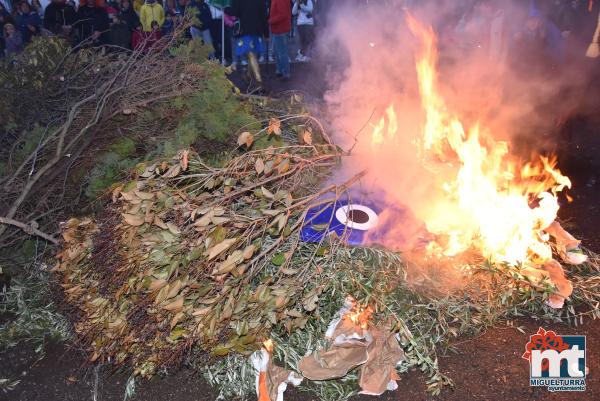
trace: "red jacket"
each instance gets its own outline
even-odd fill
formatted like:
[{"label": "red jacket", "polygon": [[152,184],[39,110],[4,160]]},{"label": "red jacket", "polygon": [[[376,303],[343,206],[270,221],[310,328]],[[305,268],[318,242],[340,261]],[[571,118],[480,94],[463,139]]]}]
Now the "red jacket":
[{"label": "red jacket", "polygon": [[291,28],[291,4],[290,0],[272,0],[270,9],[269,22],[272,34],[281,34],[290,32]]}]

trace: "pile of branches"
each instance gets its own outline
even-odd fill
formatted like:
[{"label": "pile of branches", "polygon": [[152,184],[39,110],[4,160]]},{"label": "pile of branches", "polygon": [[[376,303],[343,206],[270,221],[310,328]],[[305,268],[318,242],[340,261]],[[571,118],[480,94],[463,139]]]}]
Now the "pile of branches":
[{"label": "pile of branches", "polygon": [[[424,266],[385,249],[347,247],[334,237],[313,245],[301,241],[299,233],[310,207],[327,206],[343,195],[361,174],[340,185],[321,186],[343,155],[323,137],[313,138],[310,130],[301,133],[299,144],[273,148],[250,150],[234,157],[222,167],[211,166],[195,155],[183,150],[176,158],[139,165],[135,178],[113,189],[111,206],[95,219],[72,219],[65,224],[63,234],[64,244],[54,271],[58,272],[68,303],[77,310],[71,316],[81,345],[90,352],[90,361],[132,365],[135,374],[147,377],[190,360],[225,397],[244,396],[254,388],[254,375],[247,356],[267,338],[274,338],[277,363],[295,371],[301,356],[327,345],[323,335],[347,295],[374,309],[373,322],[394,322],[407,358],[400,371],[417,367],[427,374],[430,392],[437,393],[452,380],[439,372],[437,352],[450,346],[453,338],[476,333],[503,320],[529,314],[537,318],[578,324],[585,314],[600,318],[600,283],[596,276],[600,269],[599,258],[590,252],[588,262],[569,271],[569,277],[576,285],[570,301],[563,310],[554,310],[544,303],[555,287],[531,282],[522,267],[488,263],[480,259],[452,267]],[[340,381],[312,382],[301,388],[311,391],[324,400],[342,400],[356,393],[357,375],[353,372]],[[254,136],[246,131],[239,136],[240,148],[251,147]],[[273,119],[261,133],[277,134],[281,121]],[[462,284],[454,289],[447,287],[449,278],[444,271]],[[302,119],[305,127],[312,125],[309,117],[295,116]]]},{"label": "pile of branches", "polygon": [[[223,356],[232,351],[249,353],[277,327],[290,332],[305,325],[311,313],[316,309],[323,282],[313,278],[331,263],[331,253],[321,246],[300,242],[299,233],[310,205],[330,203],[359,176],[342,185],[333,185],[319,189],[320,184],[338,162],[341,155],[336,147],[311,135],[308,144],[253,150],[233,158],[223,167],[211,167],[195,155],[182,150],[176,158],[138,166],[138,176],[128,183],[114,189],[112,196],[113,203],[98,219],[72,219],[67,222],[63,233],[64,243],[55,271],[59,272],[67,301],[79,309],[74,327],[92,360],[127,362],[134,366],[136,375],[150,376],[159,368],[179,365],[193,346],[198,345],[215,356]],[[267,130],[275,136],[279,131],[280,121],[272,120]],[[239,136],[244,148],[250,143],[249,132]]]},{"label": "pile of branches", "polygon": [[118,116],[131,116],[149,106],[198,90],[202,86],[203,70],[201,65],[191,63],[184,57],[174,57],[165,50],[177,44],[187,25],[183,25],[172,37],[165,38],[152,50],[118,51],[110,48],[96,49],[83,46],[71,50],[63,40],[56,38],[40,38],[33,44],[12,64],[3,66],[0,73],[0,93],[4,133],[0,140],[0,159],[2,163],[0,174],[0,248],[6,249],[16,244],[28,235],[34,235],[54,244],[58,243],[52,234],[57,231],[56,220],[70,212],[67,207],[77,202],[65,198],[67,179],[79,166],[81,157],[102,140],[116,134],[106,123]]}]

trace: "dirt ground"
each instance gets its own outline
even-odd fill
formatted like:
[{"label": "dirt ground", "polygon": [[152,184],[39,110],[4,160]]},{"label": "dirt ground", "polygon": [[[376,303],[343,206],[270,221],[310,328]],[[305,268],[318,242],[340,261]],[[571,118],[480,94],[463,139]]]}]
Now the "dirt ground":
[{"label": "dirt ground", "polygon": [[[429,396],[425,391],[424,377],[416,370],[402,376],[398,390],[380,397],[357,396],[353,400],[490,400],[600,400],[600,321],[585,321],[581,327],[570,327],[554,324],[541,324],[547,329],[552,329],[561,334],[574,334],[587,335],[587,356],[590,373],[587,379],[587,390],[583,393],[550,393],[543,389],[530,387],[528,380],[528,363],[521,358],[528,336],[536,332],[540,324],[532,319],[524,319],[514,323],[524,327],[525,335],[512,328],[499,328],[491,330],[476,338],[459,339],[456,344],[456,353],[440,356],[441,371],[451,377],[456,385],[454,390],[445,389],[439,397]],[[128,374],[122,371],[114,371],[109,368],[83,368],[85,356],[63,344],[49,345],[44,359],[38,360],[31,347],[24,345],[0,354],[0,377],[20,378],[21,382],[14,391],[6,394],[0,392],[0,400],[23,401],[122,401]],[[596,251],[600,251],[599,231],[600,223],[600,121],[594,121],[584,116],[565,128],[564,137],[558,150],[562,171],[574,179],[574,189],[571,193],[575,201],[562,206],[560,216],[574,234],[579,235],[587,246]],[[174,375],[138,383],[134,401],[191,401],[214,400],[214,394],[210,388],[195,372],[185,369]],[[270,81],[271,91],[280,92],[294,88],[319,96],[324,86],[320,76],[314,79],[286,82]],[[291,390],[284,395],[287,401],[309,401],[315,398],[296,390]],[[293,66],[303,76],[314,73],[310,66]],[[236,74],[234,81],[240,82],[240,76]]]}]

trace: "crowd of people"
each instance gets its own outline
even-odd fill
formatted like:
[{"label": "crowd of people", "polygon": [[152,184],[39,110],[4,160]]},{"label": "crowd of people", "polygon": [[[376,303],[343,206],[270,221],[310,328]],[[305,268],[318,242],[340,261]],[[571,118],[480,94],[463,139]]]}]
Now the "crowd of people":
[{"label": "crowd of people", "polygon": [[[190,38],[199,39],[214,48],[211,57],[220,58],[222,53],[227,64],[237,61],[254,69],[256,59],[265,60],[267,48],[263,42],[270,34],[272,38],[270,59],[276,61],[278,75],[285,79],[290,77],[289,57],[282,55],[288,52],[288,40],[292,34],[292,21],[297,19],[297,30],[301,45],[295,57],[295,61],[308,62],[314,38],[314,24],[315,0],[234,0],[224,9],[210,4],[204,0],[80,0],[76,5],[74,0],[52,0],[44,6],[37,0],[1,0],[0,5],[0,56],[9,56],[19,53],[33,37],[55,35],[64,37],[74,45],[84,44],[94,46],[110,45],[128,49],[151,48],[161,37],[170,35],[188,12],[195,16],[192,25],[187,33]],[[258,72],[257,80],[262,81]]]},{"label": "crowd of people", "polygon": [[[247,65],[250,75],[260,84],[262,80],[259,65],[262,60],[275,62],[277,77],[286,81],[291,76],[290,65],[292,59],[298,62],[310,62],[315,40],[315,26],[324,26],[327,14],[336,10],[333,0],[236,0],[224,1],[186,0],[79,0],[79,5],[72,0],[0,0],[0,57],[18,54],[36,35],[56,35],[64,37],[76,45],[104,46],[110,45],[128,49],[147,49],[153,47],[161,37],[170,35],[189,13],[195,17],[187,35],[201,40],[213,48],[211,57],[220,58],[223,53],[226,65],[237,62]],[[410,8],[430,3],[446,14],[435,19],[440,25],[435,28],[441,38],[440,42],[458,47],[474,45],[467,41],[477,38],[477,47],[488,51],[491,59],[504,57],[508,46],[520,46],[519,55],[535,55],[541,51],[547,52],[558,62],[563,62],[571,38],[583,32],[590,38],[586,24],[595,27],[600,5],[600,0],[531,0],[511,3],[523,9],[525,16],[521,22],[510,21],[507,13],[508,3],[489,0],[403,0],[403,5]],[[380,3],[366,0],[349,0],[343,4],[356,5],[356,12],[364,12],[361,7],[378,7],[391,0],[384,0]],[[290,40],[297,33],[299,40],[297,53],[290,56]],[[527,57],[520,57],[521,62],[528,66]],[[223,9],[210,3],[227,4]]]}]

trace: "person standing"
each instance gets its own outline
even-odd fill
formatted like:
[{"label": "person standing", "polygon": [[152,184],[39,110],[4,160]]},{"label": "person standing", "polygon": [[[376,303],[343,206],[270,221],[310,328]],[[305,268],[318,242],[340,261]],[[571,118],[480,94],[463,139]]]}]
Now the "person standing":
[{"label": "person standing", "polygon": [[127,23],[130,32],[133,33],[138,25],[139,21],[139,17],[132,7],[131,0],[122,0],[120,8],[119,16],[121,20]]},{"label": "person standing", "polygon": [[262,88],[263,82],[258,61],[258,56],[264,52],[265,48],[264,38],[269,38],[269,31],[266,5],[264,0],[233,0],[231,6],[224,11],[229,15],[239,18],[239,33],[236,39],[235,50],[236,57],[248,57],[249,72]]},{"label": "person standing", "polygon": [[110,26],[110,22],[107,14],[103,8],[96,6],[95,0],[86,0],[85,5],[81,5],[77,12],[77,21],[74,25],[74,29],[79,43],[90,40],[92,45],[102,45],[108,43],[108,33]]},{"label": "person standing", "polygon": [[23,49],[23,42],[21,34],[15,27],[12,23],[8,23],[4,25],[5,52],[6,56],[14,55],[20,53]]},{"label": "person standing", "polygon": [[291,5],[290,0],[272,0],[270,9],[269,22],[272,36],[276,67],[276,75],[284,80],[290,79],[290,65],[288,43],[289,33],[291,29]]},{"label": "person standing", "polygon": [[297,24],[300,41],[300,48],[296,57],[296,61],[302,62],[306,62],[310,60],[309,54],[315,37],[314,28],[314,23],[313,10],[314,8],[312,0],[296,0],[292,10],[293,15],[297,15]]},{"label": "person standing", "polygon": [[[196,16],[197,23],[190,27],[190,33],[193,39],[202,39],[205,45],[213,46],[213,42],[210,29],[212,24],[212,14],[209,5],[203,0],[192,0],[188,7],[195,8],[196,12],[195,16]],[[209,58],[214,57],[214,52],[211,52]]]},{"label": "person standing", "polygon": [[71,5],[67,4],[65,0],[53,0],[52,3],[47,6],[44,13],[44,19],[43,23],[45,29],[57,35],[61,35],[65,37],[70,37],[72,26],[75,22],[77,18],[75,10]]},{"label": "person standing", "polygon": [[141,6],[140,13],[140,20],[144,32],[153,32],[152,23],[156,21],[160,30],[165,20],[164,8],[155,0],[146,0],[145,4]]},{"label": "person standing", "polygon": [[41,19],[37,13],[31,10],[30,4],[24,1],[18,5],[18,11],[15,17],[16,26],[21,33],[23,42],[26,44],[30,41],[32,37],[40,34],[41,30],[42,23]]}]

